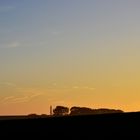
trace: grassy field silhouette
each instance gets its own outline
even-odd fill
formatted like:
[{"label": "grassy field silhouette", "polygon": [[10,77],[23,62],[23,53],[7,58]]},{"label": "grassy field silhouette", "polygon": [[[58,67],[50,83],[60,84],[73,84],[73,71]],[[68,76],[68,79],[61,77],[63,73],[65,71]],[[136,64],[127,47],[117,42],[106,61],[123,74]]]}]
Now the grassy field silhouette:
[{"label": "grassy field silhouette", "polygon": [[19,116],[7,117],[7,119],[5,115],[5,119],[1,117],[0,124],[1,133],[2,132],[21,132],[26,134],[27,133],[36,135],[38,134],[50,136],[54,136],[58,135],[59,136],[64,135],[76,137],[98,137],[119,136],[127,136],[125,137],[131,136],[135,136],[140,133],[139,132],[140,120],[140,112],[131,112],[129,113],[123,113],[109,114],[89,115],[66,116],[62,116],[56,117],[57,116],[51,117],[39,117]]}]

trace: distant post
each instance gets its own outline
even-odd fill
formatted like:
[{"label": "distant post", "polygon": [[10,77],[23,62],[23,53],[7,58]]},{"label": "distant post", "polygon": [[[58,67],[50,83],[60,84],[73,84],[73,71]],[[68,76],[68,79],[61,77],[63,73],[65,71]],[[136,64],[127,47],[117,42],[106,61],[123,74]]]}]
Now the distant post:
[{"label": "distant post", "polygon": [[52,116],[53,115],[52,110],[52,106],[50,106],[50,116]]}]

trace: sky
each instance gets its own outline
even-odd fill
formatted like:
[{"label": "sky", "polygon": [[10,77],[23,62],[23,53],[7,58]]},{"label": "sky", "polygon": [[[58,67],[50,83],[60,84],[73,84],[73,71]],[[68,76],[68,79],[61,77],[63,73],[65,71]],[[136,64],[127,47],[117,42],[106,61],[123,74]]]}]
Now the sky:
[{"label": "sky", "polygon": [[140,38],[140,7],[139,9],[140,1],[138,0],[55,0],[0,0],[0,115],[17,115],[34,113],[41,114],[49,114],[49,109],[50,105],[54,106],[61,105],[70,107],[75,106],[83,106],[93,108],[106,108],[121,109],[125,111],[140,111]]}]

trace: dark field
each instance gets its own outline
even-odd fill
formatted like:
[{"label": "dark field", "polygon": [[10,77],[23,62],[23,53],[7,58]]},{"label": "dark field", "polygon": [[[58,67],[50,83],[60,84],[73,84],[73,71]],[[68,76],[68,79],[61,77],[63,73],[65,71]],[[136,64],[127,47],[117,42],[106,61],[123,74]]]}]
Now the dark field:
[{"label": "dark field", "polygon": [[112,114],[94,115],[74,116],[53,117],[41,117],[43,118],[38,117],[34,118],[25,116],[1,117],[0,124],[1,133],[2,132],[22,132],[23,134],[38,135],[42,136],[41,135],[49,137],[49,136],[54,137],[64,138],[64,135],[75,138],[79,137],[84,138],[88,138],[99,137],[97,138],[104,137],[120,137],[122,136],[129,137],[129,136],[134,138],[134,137],[139,135],[140,133],[140,112],[135,112],[137,113],[120,113]]}]

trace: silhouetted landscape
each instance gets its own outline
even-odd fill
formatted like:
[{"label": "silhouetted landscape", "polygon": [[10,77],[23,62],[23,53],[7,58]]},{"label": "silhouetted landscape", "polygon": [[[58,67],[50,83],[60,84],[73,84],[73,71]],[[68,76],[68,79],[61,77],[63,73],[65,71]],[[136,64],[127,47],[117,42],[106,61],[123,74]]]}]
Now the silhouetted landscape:
[{"label": "silhouetted landscape", "polygon": [[53,110],[51,105],[50,109],[50,113],[49,115],[45,114],[38,115],[34,113],[26,115],[20,116],[0,116],[0,120],[8,120],[25,119],[29,118],[27,119],[34,118],[45,118],[52,117],[73,116],[90,115],[105,114],[121,113],[123,113],[123,111],[121,110],[110,109],[104,108],[97,109],[93,109],[86,107],[82,107],[74,106],[69,109],[68,107],[62,106],[56,106]]},{"label": "silhouetted landscape", "polygon": [[[67,107],[59,106],[55,106],[57,107],[53,110],[54,114],[50,115],[41,114],[43,115],[30,114],[26,116],[7,116],[0,117],[0,127],[3,132],[22,132],[37,135],[42,134],[40,135],[53,136],[65,134],[66,136],[73,137],[84,137],[89,138],[93,135],[95,137],[104,137],[113,135],[120,136],[132,136],[137,134],[139,129],[138,128],[140,124],[140,112],[124,112],[120,110],[104,109],[92,109],[84,107],[73,107],[70,109],[70,114],[68,114],[68,110],[69,110]],[[38,132],[36,133],[33,132]]]},{"label": "silhouetted landscape", "polygon": [[[112,140],[116,139],[121,140],[123,135],[125,140],[127,138],[134,140],[135,135],[139,137],[140,117],[140,38],[140,0],[0,0],[0,134],[4,134],[4,138],[0,135],[0,140],[7,139],[6,136],[11,137],[11,134],[18,137],[19,140],[25,136],[25,139],[34,139],[38,135],[40,140],[44,139],[55,140],[69,139],[72,140],[90,139],[97,140],[102,138],[102,140],[110,138]],[[31,138],[27,137],[31,134]]]}]

